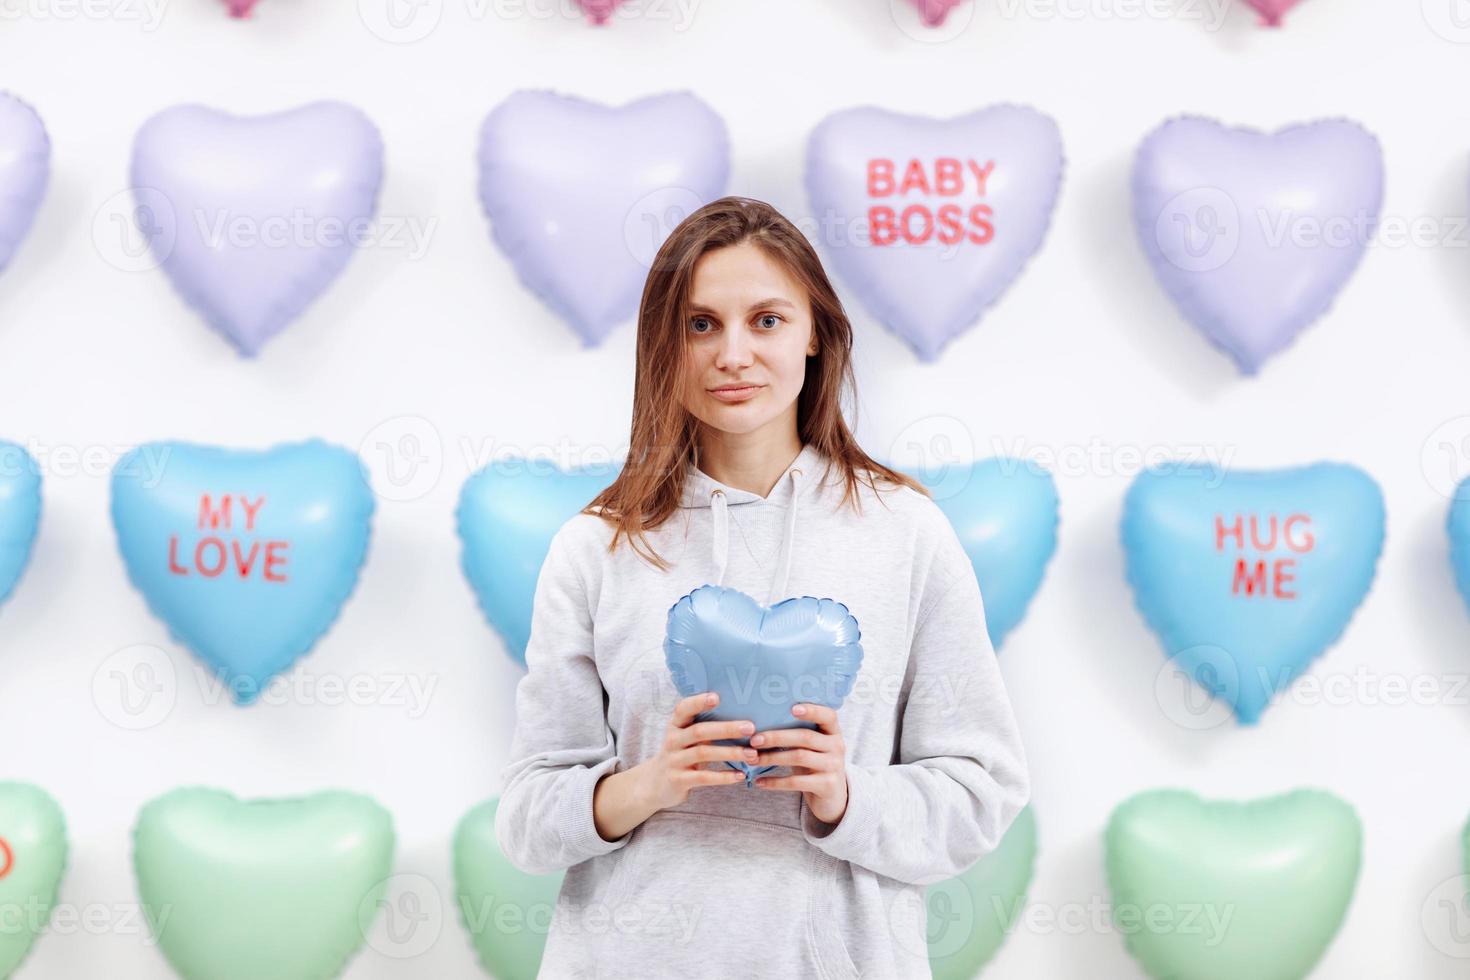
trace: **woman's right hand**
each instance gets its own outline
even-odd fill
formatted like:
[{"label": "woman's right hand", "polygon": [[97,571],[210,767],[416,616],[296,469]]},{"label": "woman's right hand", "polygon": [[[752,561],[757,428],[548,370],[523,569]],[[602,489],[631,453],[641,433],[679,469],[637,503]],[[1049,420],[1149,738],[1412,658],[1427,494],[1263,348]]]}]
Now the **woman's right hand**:
[{"label": "woman's right hand", "polygon": [[636,768],[643,769],[644,784],[641,791],[647,804],[656,811],[683,803],[692,789],[698,786],[734,784],[746,780],[745,772],[723,766],[708,769],[698,768],[701,763],[732,761],[756,762],[759,752],[746,746],[708,744],[715,740],[745,737],[754,734],[754,723],[748,720],[693,722],[697,715],[714,707],[720,698],[715,692],[704,692],[684,698],[677,703],[660,751]]}]

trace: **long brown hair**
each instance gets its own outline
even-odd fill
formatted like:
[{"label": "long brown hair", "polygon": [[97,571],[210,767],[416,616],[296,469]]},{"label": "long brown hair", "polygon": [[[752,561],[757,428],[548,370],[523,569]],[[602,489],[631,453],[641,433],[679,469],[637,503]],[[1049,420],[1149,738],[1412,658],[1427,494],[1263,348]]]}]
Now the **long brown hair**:
[{"label": "long brown hair", "polygon": [[750,241],[779,263],[807,290],[819,353],[808,358],[797,407],[797,432],[803,444],[810,443],[827,456],[844,476],[843,500],[862,512],[856,488],[861,474],[876,493],[875,478],[930,494],[921,483],[872,459],[859,447],[842,414],[842,395],[855,396],[855,379],[851,363],[852,327],[815,251],[802,232],[769,204],[745,197],[727,196],[699,208],[678,224],[656,254],[643,291],[638,320],[633,414],[628,458],[615,480],[581,511],[601,517],[616,527],[609,550],[626,534],[630,545],[663,571],[670,566],[647,545],[645,532],[659,527],[679,506],[687,464],[697,461],[697,419],[682,405],[687,359],[689,303],[695,266],[704,253]]}]

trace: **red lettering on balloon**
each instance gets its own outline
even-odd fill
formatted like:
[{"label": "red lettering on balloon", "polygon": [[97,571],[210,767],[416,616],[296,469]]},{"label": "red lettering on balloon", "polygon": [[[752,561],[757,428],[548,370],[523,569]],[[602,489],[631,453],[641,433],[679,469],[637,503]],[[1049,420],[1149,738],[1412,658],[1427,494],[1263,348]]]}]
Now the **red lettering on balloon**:
[{"label": "red lettering on balloon", "polygon": [[932,200],[938,198],[984,198],[988,193],[988,182],[995,169],[995,161],[939,157],[929,160],[914,158],[902,161],[885,158],[868,159],[866,169],[866,189],[869,199],[914,197],[931,199],[905,203],[901,208],[887,204],[870,204],[868,212],[868,242],[875,246],[940,244],[950,246],[967,244],[984,245],[995,239],[994,209],[986,203],[967,204]]},{"label": "red lettering on balloon", "polygon": [[264,575],[267,581],[278,582],[286,582],[287,578],[283,570],[287,560],[284,552],[288,546],[288,541],[274,540],[267,543],[266,547],[265,570]]},{"label": "red lettering on balloon", "polygon": [[247,498],[241,497],[242,506],[246,509],[246,532],[254,530],[255,519],[261,508],[265,502],[265,498],[262,494],[253,504]]},{"label": "red lettering on balloon", "polygon": [[258,541],[251,543],[247,558],[241,555],[239,540],[235,540],[230,543],[234,557],[234,563],[241,579],[248,578],[260,545]]},{"label": "red lettering on balloon", "polygon": [[231,495],[225,494],[218,509],[214,508],[211,503],[211,497],[208,493],[201,496],[199,515],[197,527],[201,529],[217,530],[221,528],[229,529],[230,525],[230,515]]},{"label": "red lettering on balloon", "polygon": [[0,880],[3,880],[12,870],[14,866],[14,854],[12,849],[8,842],[2,837],[0,837]]},{"label": "red lettering on balloon", "polygon": [[169,547],[169,573],[177,575],[188,575],[188,569],[178,563],[177,557],[178,543],[178,536],[175,535],[170,538]]},{"label": "red lettering on balloon", "polygon": [[[287,571],[289,542],[282,540],[259,540],[214,534],[200,538],[186,560],[180,557],[180,539],[177,534],[170,537],[168,547],[168,573],[179,576],[198,575],[205,578],[217,578],[229,571],[242,580],[258,577],[265,581],[279,583],[288,581]],[[245,532],[253,532],[267,497],[262,495],[253,498],[228,493],[219,496],[217,505],[209,494],[201,494],[198,516],[199,530],[228,531],[232,529],[233,506],[236,499],[244,516]]]},{"label": "red lettering on balloon", "polygon": [[1310,553],[1315,546],[1315,538],[1310,528],[1311,518],[1309,514],[1293,513],[1282,519],[1276,515],[1238,514],[1229,519],[1218,513],[1214,520],[1215,551],[1224,553],[1230,545],[1234,551],[1249,553],[1238,556],[1234,566],[1231,590],[1232,595],[1290,600],[1299,598],[1294,586],[1297,568],[1295,556],[1279,557],[1282,550],[1302,554]]},{"label": "red lettering on balloon", "polygon": [[893,194],[893,161],[884,159],[873,159],[868,161],[868,166],[867,170],[868,178],[867,192],[869,197],[884,197]]},{"label": "red lettering on balloon", "polygon": [[[227,560],[224,542],[219,537],[208,537],[200,540],[196,545],[194,565],[204,577],[216,577],[225,569]],[[205,564],[205,550],[212,547],[215,551],[217,559],[213,564]]]}]

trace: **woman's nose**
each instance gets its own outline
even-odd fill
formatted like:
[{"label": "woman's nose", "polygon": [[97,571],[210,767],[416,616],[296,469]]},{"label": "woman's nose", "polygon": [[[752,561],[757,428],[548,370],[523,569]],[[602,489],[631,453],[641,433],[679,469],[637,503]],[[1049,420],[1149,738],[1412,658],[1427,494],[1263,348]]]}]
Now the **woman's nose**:
[{"label": "woman's nose", "polygon": [[724,367],[748,363],[751,357],[752,346],[747,332],[743,329],[728,330],[721,339],[717,353],[717,365]]}]

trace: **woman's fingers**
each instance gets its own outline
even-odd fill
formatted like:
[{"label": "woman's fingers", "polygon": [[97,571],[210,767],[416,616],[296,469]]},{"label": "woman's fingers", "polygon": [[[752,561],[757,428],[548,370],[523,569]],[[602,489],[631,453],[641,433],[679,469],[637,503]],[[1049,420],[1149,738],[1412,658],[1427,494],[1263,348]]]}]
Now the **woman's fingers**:
[{"label": "woman's fingers", "polygon": [[705,743],[698,743],[675,753],[675,757],[679,765],[686,768],[703,762],[742,761],[752,763],[756,761],[757,755],[755,750],[739,746],[728,746]]},{"label": "woman's fingers", "polygon": [[804,728],[767,730],[756,734],[750,740],[752,746],[762,750],[778,747],[802,747],[825,752],[837,751],[842,742],[840,736],[830,735]]},{"label": "woman's fingers", "polygon": [[754,760],[746,759],[758,765],[783,765],[793,767],[801,767],[813,771],[824,771],[834,769],[838,766],[838,757],[830,753],[804,748],[791,748],[764,752],[760,752]]},{"label": "woman's fingers", "polygon": [[671,722],[671,727],[680,728],[688,726],[699,713],[714,707],[718,700],[718,695],[712,692],[702,692],[684,698],[677,702]]},{"label": "woman's fingers", "polygon": [[[840,732],[837,711],[833,708],[825,705],[809,703],[802,703],[793,706],[793,716],[802,721],[807,721],[817,724],[820,731],[830,735],[834,735]],[[802,710],[798,713],[794,710],[798,708]]]},{"label": "woman's fingers", "polygon": [[691,785],[724,785],[744,781],[746,777],[744,772],[733,769],[692,769],[683,773]]},{"label": "woman's fingers", "polygon": [[694,724],[682,730],[683,744],[687,745],[701,742],[744,737],[752,734],[755,729],[753,723],[747,720],[733,720],[729,721],[710,721]]}]

